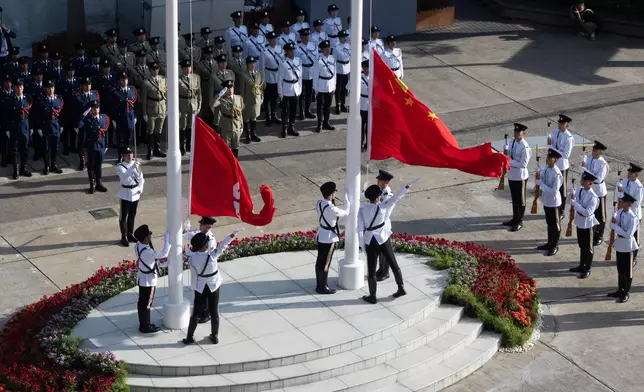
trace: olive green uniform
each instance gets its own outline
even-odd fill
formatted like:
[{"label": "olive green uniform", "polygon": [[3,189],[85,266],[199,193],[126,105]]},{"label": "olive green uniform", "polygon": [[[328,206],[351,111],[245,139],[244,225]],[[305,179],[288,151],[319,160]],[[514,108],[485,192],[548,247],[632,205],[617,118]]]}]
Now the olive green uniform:
[{"label": "olive green uniform", "polygon": [[247,70],[243,75],[243,79],[239,93],[243,97],[244,105],[243,118],[245,122],[254,122],[260,115],[263,99],[264,75],[262,71],[255,70],[253,75],[249,70]]},{"label": "olive green uniform", "polygon": [[147,135],[152,135],[161,134],[163,130],[163,126],[167,115],[167,83],[166,78],[162,76],[148,78],[143,85],[143,90],[141,95],[144,111],[144,115],[148,115],[147,130]]},{"label": "olive green uniform", "polygon": [[[180,142],[180,148],[190,151],[190,135],[187,133],[191,130],[193,116],[197,115],[201,108],[202,101],[201,86],[201,82],[200,77],[196,74],[192,73],[187,75],[182,74],[179,78],[179,120]],[[188,140],[184,148],[184,140]]]},{"label": "olive green uniform", "polygon": [[247,70],[247,67],[245,61],[242,57],[238,58],[231,57],[228,61],[228,68],[234,72],[235,76],[235,82],[234,87],[235,91],[239,91],[241,88],[241,83]]},{"label": "olive green uniform", "polygon": [[179,59],[182,61],[191,59],[191,53],[192,55],[192,60],[193,64],[198,64],[201,59],[201,50],[200,48],[196,46],[192,46],[192,47],[186,44],[183,49],[180,49],[178,55],[179,53]]},{"label": "olive green uniform", "polygon": [[106,43],[101,46],[100,51],[102,61],[103,60],[107,59],[109,61],[119,53],[118,46],[117,44]]},{"label": "olive green uniform", "polygon": [[222,96],[216,95],[213,106],[215,110],[219,110],[220,115],[219,126],[221,130],[221,136],[231,149],[236,156],[239,148],[239,139],[243,129],[243,120],[242,116],[244,105],[241,96],[237,95],[229,96],[227,93]]},{"label": "olive green uniform", "polygon": [[210,107],[213,112],[213,122],[216,126],[216,131],[221,132],[218,125],[220,118],[220,114],[218,108],[213,108],[212,102],[213,102],[215,98],[223,88],[222,83],[227,80],[231,80],[235,81],[236,77],[233,71],[226,69],[222,71],[218,69],[212,76],[212,98]]},{"label": "olive green uniform", "polygon": [[162,50],[156,50],[152,49],[151,51],[147,53],[146,60],[147,63],[158,63],[160,67],[160,74],[165,75],[166,73],[166,53]]},{"label": "olive green uniform", "polygon": [[210,109],[214,97],[213,93],[212,76],[217,69],[216,61],[213,59],[207,60],[205,59],[196,64],[195,71],[200,76],[201,80],[202,98],[203,100],[199,116],[210,125],[213,125],[212,113]]},{"label": "olive green uniform", "polygon": [[136,42],[132,44],[128,47],[128,51],[131,52],[135,53],[144,50],[148,52],[152,50],[150,45],[148,41],[147,40],[143,42]]},{"label": "olive green uniform", "polygon": [[135,55],[129,51],[122,55],[119,51],[115,56],[110,59],[111,68],[114,73],[126,72],[127,74],[135,64]]}]

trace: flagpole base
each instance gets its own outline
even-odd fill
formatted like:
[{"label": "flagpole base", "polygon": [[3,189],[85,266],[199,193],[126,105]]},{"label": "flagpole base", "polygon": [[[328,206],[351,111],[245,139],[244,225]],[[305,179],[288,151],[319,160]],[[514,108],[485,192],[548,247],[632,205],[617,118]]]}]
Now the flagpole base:
[{"label": "flagpole base", "polygon": [[358,258],[352,263],[348,263],[344,258],[339,261],[339,286],[346,290],[357,290],[364,287],[365,273],[363,261]]},{"label": "flagpole base", "polygon": [[188,327],[191,314],[190,315],[191,306],[188,301],[184,300],[184,301],[178,304],[171,304],[166,301],[163,305],[163,326],[171,330],[176,330],[183,329]]}]

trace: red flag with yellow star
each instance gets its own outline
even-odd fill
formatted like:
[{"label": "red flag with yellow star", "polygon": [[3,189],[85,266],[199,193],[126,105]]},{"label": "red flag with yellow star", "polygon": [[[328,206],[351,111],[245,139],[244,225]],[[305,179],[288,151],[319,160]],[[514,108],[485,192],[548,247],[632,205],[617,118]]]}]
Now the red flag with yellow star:
[{"label": "red flag with yellow star", "polygon": [[419,100],[379,56],[373,49],[371,81],[371,118],[370,159],[379,160],[394,158],[405,164],[441,168],[452,168],[468,173],[488,177],[501,177],[504,167],[509,170],[509,160],[507,156],[493,151],[490,142],[475,147],[461,149],[456,139],[441,119]]}]

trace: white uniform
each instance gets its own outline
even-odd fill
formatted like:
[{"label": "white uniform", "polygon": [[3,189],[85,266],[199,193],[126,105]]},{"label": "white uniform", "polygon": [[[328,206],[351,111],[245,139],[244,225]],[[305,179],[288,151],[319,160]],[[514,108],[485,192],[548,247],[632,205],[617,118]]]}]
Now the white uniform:
[{"label": "white uniform", "polygon": [[335,91],[336,85],[335,59],[332,55],[326,56],[320,55],[313,67],[312,73],[313,85],[313,91],[320,93],[331,93]]},{"label": "white uniform", "polygon": [[531,156],[531,150],[526,140],[524,139],[519,142],[514,138],[509,144],[508,155],[510,158],[510,169],[507,175],[508,179],[512,181],[519,181],[528,179],[529,175],[528,170],[528,166]]},{"label": "white uniform", "polygon": [[[213,233],[209,230],[205,233],[209,241],[208,246],[209,250],[214,250],[217,246],[217,242]],[[188,242],[189,243],[193,237],[197,234],[201,232],[202,231],[196,230],[192,231],[184,232],[183,236],[184,240]]]},{"label": "white uniform", "polygon": [[142,193],[145,180],[142,173],[137,171],[133,160],[130,162],[121,162],[116,167],[117,174],[120,180],[121,188],[116,196],[122,200],[131,201],[135,201],[139,200]]},{"label": "white uniform", "polygon": [[607,195],[607,189],[605,181],[609,172],[609,166],[605,159],[601,156],[598,158],[594,158],[590,157],[586,159],[586,169],[590,172],[597,178],[593,184],[592,188],[599,198]]},{"label": "white uniform", "polygon": [[292,59],[286,58],[280,65],[278,75],[278,94],[283,97],[292,97],[301,95],[302,91],[302,62],[297,56]]},{"label": "white uniform", "polygon": [[318,55],[318,51],[313,43],[309,42],[308,44],[300,43],[297,47],[296,54],[300,59],[302,63],[303,71],[303,80],[309,80],[313,79],[313,68],[317,60]]},{"label": "white uniform", "polygon": [[561,132],[558,128],[551,134],[552,147],[561,153],[561,158],[557,159],[556,166],[562,171],[569,169],[569,159],[575,144],[574,138],[572,134],[567,130],[565,132]]},{"label": "white uniform", "polygon": [[259,26],[260,36],[264,37],[264,40],[267,41],[266,39],[266,35],[270,32],[274,31],[273,25],[269,23],[270,24],[263,25],[265,24],[259,24]]},{"label": "white uniform", "polygon": [[587,191],[580,187],[575,193],[575,201],[571,200],[571,204],[575,210],[574,222],[576,227],[584,229],[589,229],[600,223],[596,218],[594,213],[599,205],[599,198],[592,189]]},{"label": "white uniform", "polygon": [[248,34],[247,27],[242,24],[239,28],[232,26],[226,31],[226,35],[225,39],[229,56],[232,56],[232,46],[238,45],[243,48],[245,42],[248,38]]},{"label": "white uniform", "polygon": [[396,204],[409,190],[404,186],[399,192],[384,202],[382,201],[376,204],[362,204],[359,209],[358,216],[358,225],[359,243],[363,248],[371,242],[374,237],[380,245],[387,241],[392,234],[391,225],[389,218]]},{"label": "white uniform", "polygon": [[321,41],[328,40],[328,35],[323,29],[321,32],[313,31],[310,35],[310,42],[312,42],[315,46],[319,48],[319,44]]},{"label": "white uniform", "polygon": [[291,43],[296,44],[297,42],[297,37],[295,34],[291,33],[286,34],[282,33],[278,38],[278,42],[277,43],[282,46],[283,46],[290,42]]},{"label": "white uniform", "polygon": [[196,292],[203,293],[203,292],[207,284],[211,292],[215,292],[222,284],[222,278],[218,268],[218,258],[222,255],[224,251],[232,241],[233,237],[227,236],[218,245],[214,250],[209,250],[205,252],[197,252],[187,251],[186,253],[189,257],[190,268],[194,271],[192,276],[197,276],[195,287]]},{"label": "white uniform", "polygon": [[342,29],[342,21],[340,17],[330,18],[331,17],[324,19],[323,29],[327,34],[331,42],[331,47],[333,48],[339,43],[338,34]]},{"label": "white uniform", "polygon": [[398,78],[402,79],[404,76],[404,70],[403,66],[402,53],[399,48],[390,49],[388,48],[384,51],[383,58],[390,68],[395,74]]},{"label": "white uniform", "polygon": [[621,209],[617,212],[616,223],[611,223],[611,229],[613,229],[616,235],[613,247],[618,252],[626,253],[634,251],[639,248],[635,236],[634,236],[639,227],[639,220],[635,213],[630,208],[628,212]]},{"label": "white uniform", "polygon": [[370,60],[370,54],[368,49],[364,51],[363,50],[361,57],[361,62],[366,60]]},{"label": "white uniform", "polygon": [[337,207],[329,200],[319,200],[316,205],[316,211],[319,217],[319,226],[317,232],[316,240],[321,243],[334,243],[339,241],[339,234],[338,221],[340,217],[348,216],[349,211]]},{"label": "white uniform", "polygon": [[369,49],[374,48],[376,49],[377,53],[381,55],[382,56],[385,51],[385,47],[383,41],[379,38],[375,39],[373,39],[369,40]]},{"label": "white uniform", "polygon": [[369,76],[362,73],[361,76],[361,81],[360,110],[363,111],[368,111],[369,109]]},{"label": "white uniform", "polygon": [[245,43],[243,47],[243,53],[247,56],[252,56],[259,59],[265,48],[264,43],[260,42],[260,38],[258,37],[251,36]]},{"label": "white uniform", "polygon": [[617,195],[618,198],[622,198],[626,192],[636,200],[632,205],[631,209],[635,214],[640,221],[642,218],[642,214],[641,207],[642,199],[644,196],[644,192],[643,187],[639,179],[635,179],[635,181],[628,181],[626,178],[622,183],[622,192],[618,192]]},{"label": "white uniform", "polygon": [[295,35],[297,42],[301,42],[300,39],[299,30],[304,29],[310,29],[310,27],[309,23],[305,22],[298,22],[291,26],[291,33]]},{"label": "white uniform", "polygon": [[540,179],[537,183],[540,187],[542,204],[546,207],[559,207],[562,202],[559,190],[563,182],[563,176],[560,170],[556,165],[553,168],[547,167],[541,170]]},{"label": "white uniform", "polygon": [[273,84],[278,84],[278,75],[280,64],[284,62],[284,53],[281,46],[277,45],[274,47],[268,46],[260,58],[261,64],[261,69],[263,69],[266,83]]},{"label": "white uniform", "polygon": [[351,48],[349,42],[345,42],[344,44],[338,44],[335,48],[333,53],[336,60],[336,72],[342,75],[346,75],[350,73]]},{"label": "white uniform", "polygon": [[[387,186],[382,190],[381,197],[381,202],[384,202],[393,196],[393,192],[389,186]],[[368,200],[363,192],[362,194],[361,192],[361,201],[370,201]]]},{"label": "white uniform", "polygon": [[138,242],[134,248],[137,259],[137,285],[145,287],[153,287],[157,286],[159,268],[166,268],[168,265],[168,261],[163,259],[167,258],[170,248],[170,244],[166,242],[161,252],[157,252],[148,245]]}]

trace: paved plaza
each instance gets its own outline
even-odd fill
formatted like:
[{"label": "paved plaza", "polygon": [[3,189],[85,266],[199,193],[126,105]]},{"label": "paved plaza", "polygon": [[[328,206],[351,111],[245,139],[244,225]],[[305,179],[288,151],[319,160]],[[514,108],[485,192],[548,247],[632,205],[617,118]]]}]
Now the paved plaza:
[{"label": "paved plaza", "polygon": [[[495,19],[469,0],[457,1],[457,24],[408,37],[399,43],[405,57],[405,82],[450,128],[463,147],[502,139],[516,120],[530,126],[529,134],[545,134],[548,121],[554,123],[560,111],[572,117],[571,131],[588,140],[600,139],[606,145],[611,174],[607,182],[614,185],[618,164],[624,169],[629,160],[644,162],[641,139],[644,120],[644,41],[606,34],[592,42],[576,36],[572,30]],[[394,231],[437,236],[460,241],[472,241],[511,253],[521,267],[536,279],[545,310],[545,325],[540,342],[527,354],[498,354],[477,372],[446,390],[450,392],[518,392],[522,391],[573,392],[628,392],[642,390],[644,360],[639,350],[644,343],[644,274],[636,267],[631,300],[620,306],[604,296],[617,285],[615,262],[603,262],[606,244],[597,249],[592,277],[582,281],[566,271],[578,262],[579,254],[575,237],[563,238],[559,254],[548,259],[535,249],[547,237],[544,214],[528,215],[523,231],[509,234],[500,224],[511,212],[509,191],[494,191],[499,180],[476,177],[450,170],[409,167],[393,161],[368,162],[363,155],[363,181],[373,181],[378,168],[387,168],[397,177],[391,182],[394,192],[414,177],[422,179],[400,203],[392,217]],[[109,210],[118,211],[116,193],[119,184],[111,165],[105,167],[107,194],[86,194],[87,175],[73,170],[76,162],[68,157],[68,173],[11,182],[8,171],[0,170],[0,323],[17,309],[46,295],[87,278],[102,265],[111,266],[132,255],[133,249],[118,247],[119,232],[117,219]],[[304,122],[300,138],[279,139],[277,127],[258,130],[264,141],[241,148],[240,159],[256,203],[260,203],[258,185],[271,184],[278,209],[274,222],[265,228],[247,227],[246,236],[311,229],[318,225],[314,206],[319,197],[318,185],[330,180],[344,187],[346,134],[343,117],[333,117],[338,130],[315,135],[313,122]],[[142,166],[147,182],[136,222],[149,224],[155,233],[164,233],[166,202],[165,161],[157,159]],[[213,231],[219,240],[241,224],[236,219],[221,218]],[[188,158],[183,159],[184,212],[187,206],[188,186]],[[577,168],[581,150],[573,151],[573,163]],[[99,220],[88,212],[107,209]]]}]

